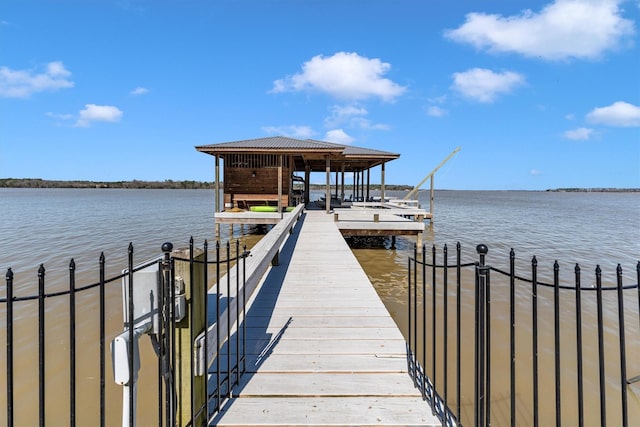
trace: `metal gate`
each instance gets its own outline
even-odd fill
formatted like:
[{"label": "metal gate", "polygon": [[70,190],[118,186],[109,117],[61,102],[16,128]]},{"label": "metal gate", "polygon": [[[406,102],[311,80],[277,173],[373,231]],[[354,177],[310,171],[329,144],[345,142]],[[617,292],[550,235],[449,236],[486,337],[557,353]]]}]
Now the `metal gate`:
[{"label": "metal gate", "polygon": [[[121,274],[106,278],[105,257],[101,254],[98,266],[98,282],[86,284],[78,283],[74,260],[69,263],[68,288],[61,290],[58,282],[52,292],[48,290],[44,264],[37,269],[37,294],[22,295],[31,284],[22,285],[9,267],[5,276],[5,297],[0,299],[0,314],[6,323],[3,329],[7,352],[0,359],[6,373],[5,390],[6,425],[105,425],[120,424],[119,415],[123,426],[148,425],[170,426],[207,425],[210,418],[221,409],[245,370],[245,259],[250,253],[237,242],[209,248],[206,240],[201,248],[196,248],[192,237],[187,248],[175,251],[171,243],[162,244],[163,256],[140,264],[134,263],[133,245],[128,246],[128,264]],[[95,341],[86,346],[79,343],[82,333],[80,325],[85,319],[78,312],[89,299],[95,308],[90,314],[99,325]],[[110,316],[108,294],[116,294],[121,289],[124,326],[120,331],[107,328]],[[37,343],[26,342],[15,332],[24,329],[25,317],[37,332]],[[26,396],[19,386],[24,383],[23,378],[33,372],[38,372]],[[58,388],[60,365],[68,372],[68,390]],[[95,388],[84,387],[78,373],[81,367],[84,376],[97,379]],[[140,356],[150,350],[139,338],[149,335],[153,357]],[[62,341],[56,345],[68,351],[50,351],[52,336]],[[140,400],[151,402],[143,412],[138,410]],[[95,369],[86,368],[86,361],[97,361]],[[119,388],[113,384],[121,386],[122,398],[117,397]],[[59,393],[51,393],[52,384]],[[64,395],[64,399],[56,399],[56,394]],[[15,355],[26,359],[17,361]]]}]

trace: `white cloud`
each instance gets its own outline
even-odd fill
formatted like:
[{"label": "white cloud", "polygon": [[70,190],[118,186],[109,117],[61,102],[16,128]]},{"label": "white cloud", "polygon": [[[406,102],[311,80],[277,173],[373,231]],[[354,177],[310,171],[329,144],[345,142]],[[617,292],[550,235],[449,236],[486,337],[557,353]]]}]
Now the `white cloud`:
[{"label": "white cloud", "polygon": [[304,126],[288,125],[286,126],[272,126],[262,127],[263,131],[269,134],[286,136],[294,138],[303,139],[308,139],[312,137],[315,133],[310,126]]},{"label": "white cloud", "polygon": [[349,105],[334,105],[329,108],[331,115],[324,120],[324,124],[326,128],[335,128],[342,125],[345,125],[349,127],[371,130],[388,130],[390,126],[383,124],[375,124],[365,117],[368,115],[368,111],[364,108],[354,104]]},{"label": "white cloud", "polygon": [[44,114],[48,117],[61,120],[71,120],[75,117],[71,114],[62,114],[50,112],[48,112]]},{"label": "white cloud", "polygon": [[143,95],[149,93],[149,89],[142,87],[137,87],[131,91],[130,94],[133,95]]},{"label": "white cloud", "polygon": [[640,127],[640,107],[625,102],[619,101],[609,106],[596,108],[587,114],[586,118],[590,123],[601,124],[618,127]]},{"label": "white cloud", "polygon": [[102,121],[105,122],[116,122],[120,120],[123,114],[121,110],[114,106],[104,106],[92,104],[86,104],[84,109],[79,112],[79,117],[75,125],[77,127],[89,127],[94,122]]},{"label": "white cloud", "polygon": [[35,93],[46,91],[54,91],[60,89],[74,87],[74,82],[69,79],[71,74],[60,61],[55,61],[47,64],[44,71],[38,73],[31,70],[13,70],[4,66],[0,67],[0,97],[13,98],[26,98]]},{"label": "white cloud", "polygon": [[581,127],[576,129],[566,131],[563,135],[566,139],[575,140],[586,140],[590,139],[590,138],[593,133],[593,129]]},{"label": "white cloud", "polygon": [[440,107],[436,106],[429,106],[427,109],[427,115],[434,117],[442,117],[446,115],[447,113],[448,112],[444,109]]},{"label": "white cloud", "polygon": [[324,120],[325,126],[329,128],[338,126],[349,121],[350,120],[355,117],[362,117],[368,115],[368,112],[365,108],[354,105],[334,105],[329,108],[331,115]]},{"label": "white cloud", "polygon": [[327,132],[325,136],[325,140],[329,142],[335,142],[333,143],[343,144],[347,145],[352,143],[354,140],[354,138],[348,135],[344,130],[340,129],[336,129]]},{"label": "white cloud", "polygon": [[524,76],[515,72],[507,71],[501,73],[497,73],[487,69],[475,68],[464,72],[454,73],[453,76],[454,83],[452,88],[467,98],[473,99],[479,102],[489,103],[494,101],[497,95],[511,92],[515,88],[523,84],[525,80]]},{"label": "white cloud", "polygon": [[275,81],[271,92],[277,93],[291,91],[296,92],[309,90],[323,92],[339,99],[360,100],[374,97],[378,97],[386,101],[392,101],[405,92],[406,88],[397,84],[390,80],[382,77],[390,70],[391,65],[383,62],[379,59],[371,59],[361,56],[356,53],[339,52],[329,57],[318,55],[302,65],[302,72]]},{"label": "white cloud", "polygon": [[390,129],[389,125],[381,123],[373,123],[369,120],[364,118],[357,117],[350,120],[350,126],[356,128],[368,130],[388,130]]},{"label": "white cloud", "polygon": [[542,175],[542,171],[535,169],[531,169],[529,173],[533,176],[537,176]]},{"label": "white cloud", "polygon": [[531,57],[538,57],[549,60],[560,60],[570,58],[596,58],[606,51],[615,48],[627,40],[631,41],[634,31],[634,22],[621,17],[621,9],[617,6],[622,0],[557,0],[539,11],[523,10],[521,14],[505,17],[497,14],[471,13],[466,16],[466,22],[457,29],[445,31],[445,36],[453,41],[470,44],[479,49],[485,49],[491,52],[512,52]]}]

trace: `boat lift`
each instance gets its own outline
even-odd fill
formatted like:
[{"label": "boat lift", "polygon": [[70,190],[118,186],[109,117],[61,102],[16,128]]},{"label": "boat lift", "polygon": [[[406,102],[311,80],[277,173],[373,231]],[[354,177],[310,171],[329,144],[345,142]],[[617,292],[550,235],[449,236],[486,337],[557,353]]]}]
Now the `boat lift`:
[{"label": "boat lift", "polygon": [[403,200],[408,200],[415,195],[416,195],[421,186],[430,178],[430,207],[429,212],[433,215],[434,193],[434,176],[437,171],[446,163],[458,152],[460,151],[460,147],[458,147],[453,151],[421,181],[409,192],[403,197]]}]

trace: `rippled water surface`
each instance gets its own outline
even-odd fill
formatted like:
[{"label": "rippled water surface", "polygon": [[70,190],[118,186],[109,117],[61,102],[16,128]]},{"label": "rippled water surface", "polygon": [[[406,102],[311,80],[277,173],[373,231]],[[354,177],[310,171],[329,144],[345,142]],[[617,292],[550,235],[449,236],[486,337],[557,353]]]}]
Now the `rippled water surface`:
[{"label": "rippled water surface", "polygon": [[[136,263],[159,256],[162,243],[170,240],[176,247],[187,247],[190,235],[200,247],[205,239],[215,242],[213,191],[202,190],[31,189],[0,189],[0,269],[5,273],[10,266],[15,274],[17,296],[37,293],[37,269],[42,262],[45,266],[48,290],[65,288],[67,283],[69,261],[74,258],[83,283],[96,282],[98,258],[104,251],[108,272],[116,274],[126,267],[128,244],[133,244]],[[427,250],[435,243],[439,252],[446,243],[452,254],[457,242],[461,243],[463,263],[477,260],[476,245],[482,243],[489,247],[487,264],[508,270],[508,254],[512,247],[516,252],[518,265],[527,268],[533,255],[537,257],[542,281],[552,281],[552,263],[557,260],[560,265],[562,278],[571,281],[575,264],[590,272],[599,264],[605,277],[611,278],[618,263],[622,266],[626,283],[636,283],[635,269],[640,256],[640,193],[584,193],[464,191],[437,191],[435,197],[435,219],[424,234]],[[401,329],[406,333],[406,280],[407,258],[413,254],[414,239],[398,237],[395,250],[389,249],[390,241],[385,242],[383,248],[354,247],[354,252]],[[54,321],[47,339],[48,359],[53,372],[48,389],[49,395],[58,393],[63,402],[68,378],[66,355],[66,307],[51,307],[46,314]],[[16,315],[21,321],[16,324],[19,349],[15,359],[27,366],[37,366],[37,331],[29,319],[37,311],[32,303],[16,304]],[[81,301],[79,322],[86,330],[81,341],[87,347],[95,346],[96,326],[96,300],[89,298]],[[122,323],[120,288],[115,287],[108,292],[110,314],[107,320],[109,330],[119,331]],[[17,395],[36,396],[37,372],[32,371],[19,373]],[[88,371],[95,366],[95,360],[89,360],[80,368],[79,385],[88,391],[95,392],[98,380]],[[16,419],[19,425],[30,425],[36,418],[29,402],[21,398]],[[48,403],[49,418],[65,424],[66,409]],[[107,399],[118,402],[121,390],[108,378]],[[88,405],[78,417],[88,425],[97,408]],[[250,247],[260,236],[240,237]],[[421,192],[421,204],[428,207],[428,192]],[[5,297],[4,279],[0,279],[0,299]],[[2,331],[5,327],[4,307],[0,307]],[[222,227],[222,241],[229,238],[227,228]],[[4,370],[5,351],[0,353],[0,366]],[[63,329],[62,334],[52,330],[57,322]],[[0,408],[6,408],[3,392],[0,396]],[[0,388],[5,389],[4,372],[0,377]],[[119,422],[114,414],[108,424]],[[0,332],[0,345],[7,338]],[[638,323],[637,316],[629,321]],[[242,231],[236,228],[237,238]]]}]

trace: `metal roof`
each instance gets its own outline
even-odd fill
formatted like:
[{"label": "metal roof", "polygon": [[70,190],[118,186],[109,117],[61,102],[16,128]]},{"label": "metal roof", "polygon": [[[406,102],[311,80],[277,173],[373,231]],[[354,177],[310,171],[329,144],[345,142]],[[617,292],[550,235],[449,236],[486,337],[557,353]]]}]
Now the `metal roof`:
[{"label": "metal roof", "polygon": [[270,150],[279,151],[301,150],[336,151],[342,152],[346,147],[342,145],[329,143],[321,141],[295,139],[281,136],[236,141],[205,145],[194,147],[199,151],[214,154],[215,152],[260,151]]},{"label": "metal roof", "polygon": [[333,163],[346,164],[346,170],[359,170],[373,167],[385,162],[399,158],[399,154],[349,145],[345,145],[310,139],[304,140],[280,136],[235,141],[199,146],[195,146],[196,150],[212,155],[221,155],[235,153],[277,153],[293,156],[297,168],[304,168],[305,165],[310,166],[312,170],[324,170],[325,166],[324,161],[325,156],[329,155]]}]

